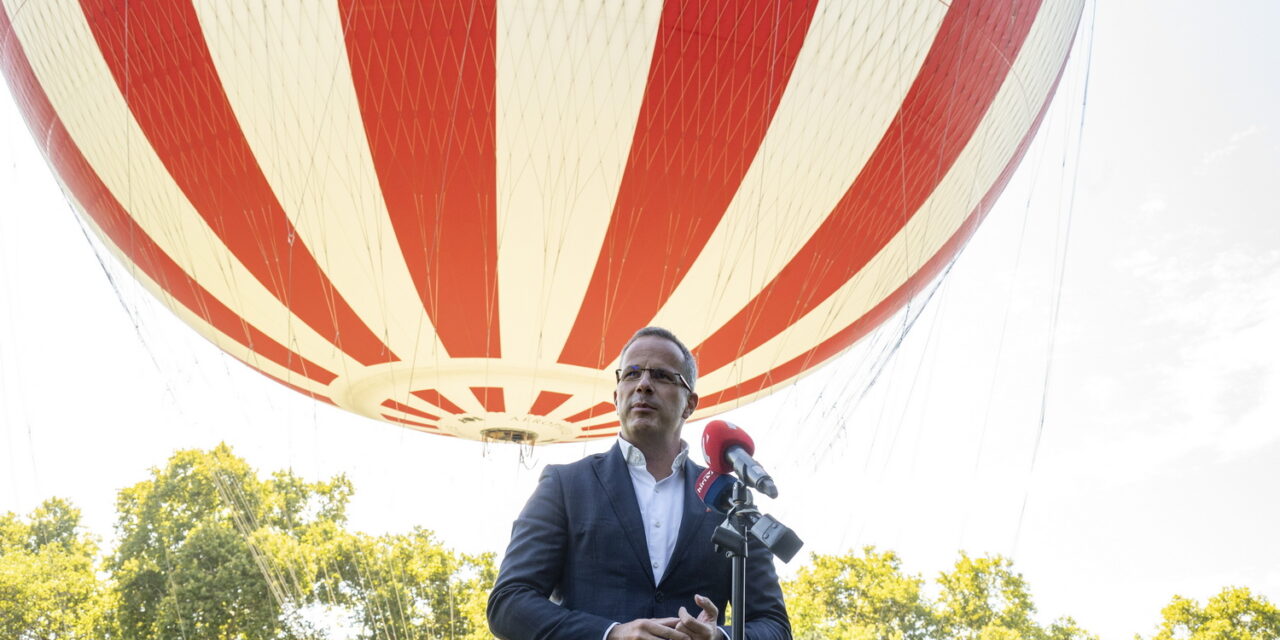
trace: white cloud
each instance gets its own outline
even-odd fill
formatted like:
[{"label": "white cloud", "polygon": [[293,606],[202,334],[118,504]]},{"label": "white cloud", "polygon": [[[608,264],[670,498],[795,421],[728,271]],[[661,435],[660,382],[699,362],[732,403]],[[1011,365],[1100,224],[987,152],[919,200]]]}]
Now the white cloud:
[{"label": "white cloud", "polygon": [[1168,206],[1166,200],[1160,196],[1152,196],[1142,203],[1139,207],[1139,211],[1145,214],[1154,214],[1165,210]]},{"label": "white cloud", "polygon": [[1227,144],[1221,146],[1206,152],[1202,158],[1202,164],[1206,165],[1215,163],[1220,161],[1236,152],[1240,147],[1240,143],[1246,139],[1259,133],[1263,130],[1255,124],[1253,124],[1242,130],[1235,132],[1229,136]]},{"label": "white cloud", "polygon": [[1211,232],[1154,237],[1147,245],[1112,263],[1124,279],[1132,278],[1133,286],[1116,290],[1117,305],[1109,307],[1111,333],[1074,348],[1078,370],[1063,374],[1076,382],[1055,392],[1062,401],[1053,404],[1050,437],[1060,440],[1044,447],[1066,493],[1090,492],[1100,483],[1114,487],[1131,485],[1180,468],[1191,455],[1210,463],[1226,463],[1280,440],[1280,280],[1280,250],[1254,251],[1238,248],[1200,252],[1203,245],[1217,245]]},{"label": "white cloud", "polygon": [[1280,438],[1280,372],[1274,355],[1280,354],[1280,257],[1280,250],[1261,253],[1234,251],[1222,252],[1196,273],[1163,278],[1165,283],[1182,282],[1183,299],[1169,305],[1162,322],[1181,343],[1170,363],[1169,382],[1179,409],[1188,424],[1197,425],[1202,444],[1211,446],[1224,461]]},{"label": "white cloud", "polygon": [[1238,131],[1232,134],[1229,142],[1236,143],[1261,132],[1261,128],[1256,124],[1252,124],[1244,130]]}]

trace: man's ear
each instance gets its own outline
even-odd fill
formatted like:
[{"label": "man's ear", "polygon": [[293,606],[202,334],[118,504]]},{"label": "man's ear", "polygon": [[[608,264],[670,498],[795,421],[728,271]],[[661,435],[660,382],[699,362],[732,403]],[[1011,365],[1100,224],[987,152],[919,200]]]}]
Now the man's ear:
[{"label": "man's ear", "polygon": [[699,396],[695,392],[690,392],[686,404],[684,411],[682,413],[682,417],[687,420],[695,410],[698,404]]}]

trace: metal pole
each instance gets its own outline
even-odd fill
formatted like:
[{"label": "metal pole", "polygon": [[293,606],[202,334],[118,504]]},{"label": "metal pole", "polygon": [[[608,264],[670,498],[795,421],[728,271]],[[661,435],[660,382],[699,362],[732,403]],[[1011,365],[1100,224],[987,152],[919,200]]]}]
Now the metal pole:
[{"label": "metal pole", "polygon": [[745,640],[746,605],[746,582],[745,575],[749,544],[748,539],[748,524],[744,506],[751,504],[749,491],[742,483],[734,484],[732,500],[735,524],[741,540],[740,553],[735,554],[732,559],[732,594],[731,598],[732,608],[732,640]]}]

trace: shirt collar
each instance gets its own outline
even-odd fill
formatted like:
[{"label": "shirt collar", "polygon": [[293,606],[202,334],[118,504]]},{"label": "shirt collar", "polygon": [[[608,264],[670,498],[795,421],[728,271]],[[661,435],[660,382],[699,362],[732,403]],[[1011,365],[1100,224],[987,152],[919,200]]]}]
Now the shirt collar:
[{"label": "shirt collar", "polygon": [[[624,459],[629,466],[642,468],[647,467],[645,454],[637,447],[620,436],[618,440]],[[680,451],[672,462],[671,471],[676,472],[681,470],[688,456],[688,446],[686,442],[681,439],[680,446]]]}]

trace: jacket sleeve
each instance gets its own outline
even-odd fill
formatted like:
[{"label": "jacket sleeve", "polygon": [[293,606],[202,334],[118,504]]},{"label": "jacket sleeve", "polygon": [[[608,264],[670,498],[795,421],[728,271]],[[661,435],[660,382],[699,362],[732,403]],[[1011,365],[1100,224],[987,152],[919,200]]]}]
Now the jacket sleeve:
[{"label": "jacket sleeve", "polygon": [[788,615],[774,564],[774,556],[763,544],[753,538],[749,547],[746,585],[754,597],[748,602],[747,623],[745,637],[755,640],[791,640],[792,636]]},{"label": "jacket sleeve", "polygon": [[[745,637],[751,640],[792,640],[792,634],[788,615],[773,560],[775,556],[761,543],[753,537],[749,542],[746,570],[747,611]],[[727,638],[732,638],[732,624],[720,627]]]},{"label": "jacket sleeve", "polygon": [[544,471],[533,494],[513,525],[511,539],[500,568],[498,577],[488,600],[487,613],[490,629],[496,636],[505,640],[549,640],[563,638],[602,638],[613,621],[599,616],[567,609],[551,601],[550,597],[561,579],[562,569],[565,565],[569,535],[562,483],[558,467],[549,465]]}]

